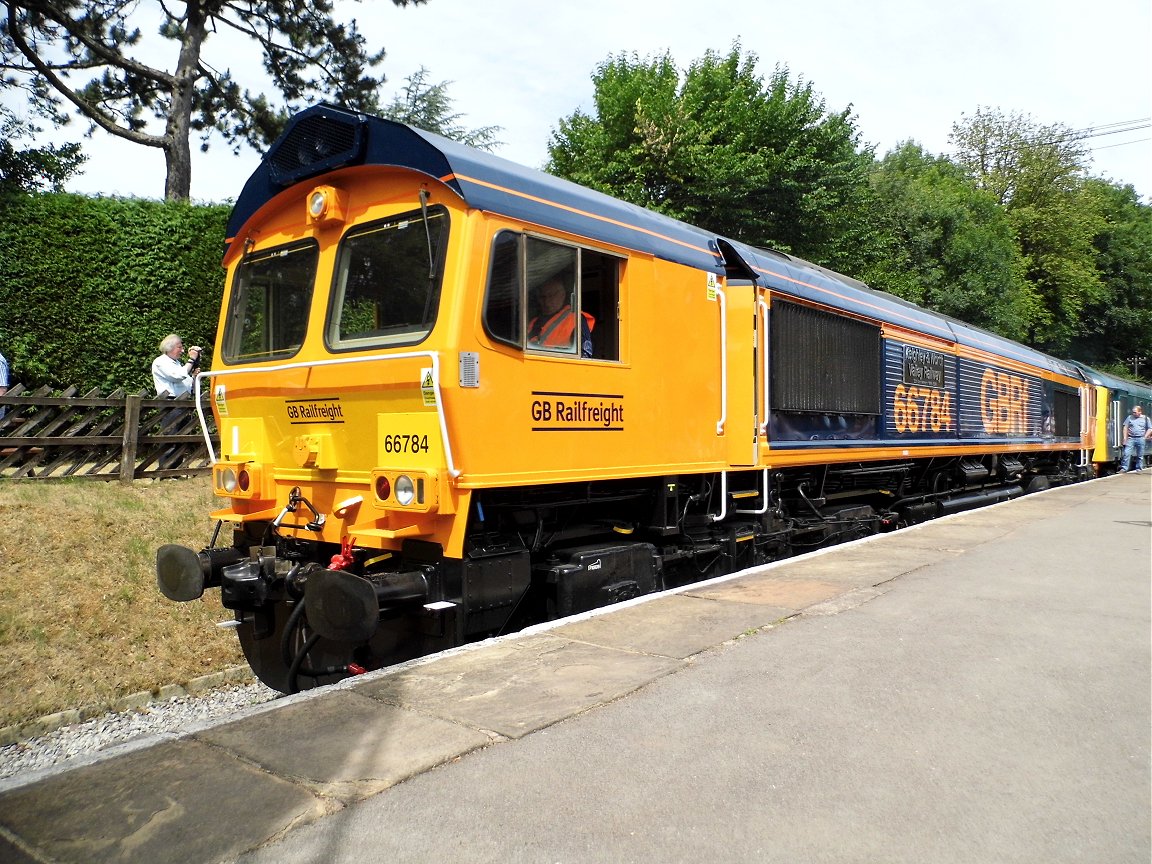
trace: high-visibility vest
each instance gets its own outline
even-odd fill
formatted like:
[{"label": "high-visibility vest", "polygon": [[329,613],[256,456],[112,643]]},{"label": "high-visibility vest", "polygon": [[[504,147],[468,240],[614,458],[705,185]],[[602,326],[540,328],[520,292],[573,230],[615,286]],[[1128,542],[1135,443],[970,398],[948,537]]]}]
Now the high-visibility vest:
[{"label": "high-visibility vest", "polygon": [[[575,327],[575,316],[571,307],[567,305],[540,325],[538,333],[529,339],[530,344],[553,348],[566,348],[572,345],[572,338]],[[581,312],[590,333],[595,325],[595,318],[587,312]],[[535,332],[538,319],[533,319],[529,328],[529,334]]]}]

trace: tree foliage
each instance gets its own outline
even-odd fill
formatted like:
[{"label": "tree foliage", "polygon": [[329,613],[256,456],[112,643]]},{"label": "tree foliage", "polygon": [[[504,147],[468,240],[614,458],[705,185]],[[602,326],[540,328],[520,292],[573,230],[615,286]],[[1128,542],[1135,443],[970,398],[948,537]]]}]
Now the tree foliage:
[{"label": "tree foliage", "polygon": [[5,107],[0,105],[0,200],[13,194],[41,191],[61,191],[65,182],[79,171],[86,159],[78,143],[24,147],[17,147],[18,143],[26,139],[33,139],[42,130],[33,124],[20,120]]},{"label": "tree foliage", "polygon": [[876,198],[876,218],[888,245],[887,253],[870,266],[864,277],[872,286],[959,319],[1017,339],[1024,338],[1039,302],[1024,277],[1024,261],[1016,243],[1013,225],[991,191],[978,188],[962,169],[946,158],[930,155],[916,144],[906,143],[878,162],[871,179]]},{"label": "tree foliage", "polygon": [[1104,227],[1094,188],[1087,185],[1087,154],[1079,137],[1061,125],[1043,126],[1019,114],[982,109],[954,124],[951,139],[956,151],[955,159],[980,188],[992,192],[1010,217],[1025,264],[1025,276],[1039,301],[1029,324],[1026,339],[1031,345],[1057,353],[1065,352],[1081,328],[1083,309],[1101,301],[1107,294],[1097,272],[1093,240]]},{"label": "tree foliage", "polygon": [[624,55],[607,59],[594,73],[594,113],[578,111],[560,121],[550,140],[547,171],[721,234],[759,246],[769,246],[851,272],[857,269],[873,239],[867,225],[871,149],[861,146],[850,108],[832,114],[809,82],[790,80],[787,68],[778,67],[766,82],[756,71],[757,56],[735,45],[726,55],[709,51],[681,75],[669,54],[647,59]]},{"label": "tree foliage", "polygon": [[[1088,194],[1097,203],[1100,227],[1092,241],[1095,252],[1095,268],[1105,293],[1084,305],[1081,316],[1082,325],[1072,342],[1071,350],[1076,358],[1105,369],[1132,356],[1144,356],[1143,377],[1152,369],[1152,206],[1142,203],[1133,187],[1093,179],[1088,181]],[[1116,373],[1130,378],[1134,373],[1129,365],[1126,370]]]},{"label": "tree foliage", "polygon": [[[71,118],[64,101],[95,127],[141,145],[162,149],[167,167],[165,198],[187,201],[190,188],[190,137],[196,131],[205,150],[215,132],[237,149],[244,141],[260,149],[275,139],[288,116],[319,97],[365,111],[376,111],[379,80],[368,73],[383,60],[384,52],[369,53],[355,21],[345,23],[334,18],[332,0],[198,0],[142,6],[135,0],[5,0],[6,13],[0,33],[0,64],[4,86],[23,88],[39,113],[59,124]],[[211,37],[221,31],[237,33],[253,42],[281,103],[270,98],[263,84],[249,89],[234,78],[225,58],[212,62],[207,51]],[[154,54],[156,37],[166,41],[173,60],[164,68],[141,59]],[[159,28],[147,41],[132,16],[160,14]],[[424,0],[392,0],[399,7]]]},{"label": "tree foliage", "polygon": [[223,271],[219,265],[229,208],[194,206],[182,203],[45,193],[16,196],[5,202],[5,219],[0,221],[0,346],[12,365],[13,380],[29,386],[123,388],[134,391],[151,386],[150,366],[162,337],[175,330],[189,343],[204,345],[211,354],[223,288]]},{"label": "tree foliage", "polygon": [[453,101],[447,94],[447,87],[452,82],[429,83],[428,78],[429,72],[424,66],[407,78],[404,88],[381,112],[381,116],[450,138],[479,149],[490,150],[501,143],[495,138],[501,127],[491,126],[469,129],[459,123],[464,114],[452,111]]}]

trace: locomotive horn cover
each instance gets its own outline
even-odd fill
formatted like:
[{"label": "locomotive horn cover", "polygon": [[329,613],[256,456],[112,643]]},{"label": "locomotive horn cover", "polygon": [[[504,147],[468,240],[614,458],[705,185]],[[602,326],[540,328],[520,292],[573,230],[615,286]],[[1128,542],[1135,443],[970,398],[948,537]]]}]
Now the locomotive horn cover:
[{"label": "locomotive horn cover", "polygon": [[379,623],[380,607],[375,588],[369,581],[352,573],[324,569],[310,575],[307,582],[304,601],[308,621],[315,632],[330,640],[356,643],[366,641],[375,633]]},{"label": "locomotive horn cover", "polygon": [[158,588],[165,597],[176,602],[185,602],[197,599],[202,596],[205,586],[205,575],[201,557],[194,550],[175,544],[166,544],[157,551],[156,567]]}]

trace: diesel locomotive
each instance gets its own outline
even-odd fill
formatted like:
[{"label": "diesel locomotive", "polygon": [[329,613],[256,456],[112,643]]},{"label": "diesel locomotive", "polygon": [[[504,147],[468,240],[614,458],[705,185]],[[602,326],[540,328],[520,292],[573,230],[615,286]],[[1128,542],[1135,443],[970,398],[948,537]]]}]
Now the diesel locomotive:
[{"label": "diesel locomotive", "polygon": [[165,545],[157,554],[158,587],[170,600],[189,601],[218,586],[252,670],[270,687],[289,692],[539,622],[1080,479],[1117,459],[1108,424],[1119,382],[911,304],[789,255],[745,245],[408,126],[327,105],[297,114],[246,184],[230,218],[224,263],[227,275],[212,368],[197,375],[197,411],[213,411],[218,437],[204,436],[212,456],[216,532],[204,550]]}]

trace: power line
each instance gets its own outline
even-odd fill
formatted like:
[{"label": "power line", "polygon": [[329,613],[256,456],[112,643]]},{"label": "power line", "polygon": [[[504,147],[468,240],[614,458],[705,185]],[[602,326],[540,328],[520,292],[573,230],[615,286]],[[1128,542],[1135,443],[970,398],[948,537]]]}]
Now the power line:
[{"label": "power line", "polygon": [[1152,141],[1152,137],[1147,138],[1143,138],[1130,141],[1092,147],[1093,150],[1108,149],[1125,146],[1132,144],[1142,143]]},{"label": "power line", "polygon": [[[1015,151],[1022,147],[1055,145],[1073,142],[1086,142],[1090,139],[1109,135],[1130,133],[1152,128],[1152,117],[1144,117],[1131,120],[1119,121],[1063,131],[1047,129],[1041,134],[1030,137],[1023,137],[1017,141],[1005,142],[991,148],[988,155],[997,155]],[[1090,144],[1084,145],[1090,150],[1106,149],[1143,141],[1149,139],[1140,139],[1135,141],[1110,145],[1094,146]]]}]

